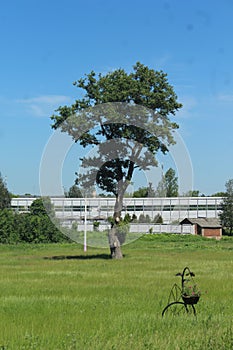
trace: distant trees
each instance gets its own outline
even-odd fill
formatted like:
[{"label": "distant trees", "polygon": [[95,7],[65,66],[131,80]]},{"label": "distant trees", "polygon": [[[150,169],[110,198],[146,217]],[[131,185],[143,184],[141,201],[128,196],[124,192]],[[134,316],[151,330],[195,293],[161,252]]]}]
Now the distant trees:
[{"label": "distant trees", "polygon": [[133,198],[143,198],[148,196],[148,188],[146,187],[139,187],[138,190],[134,191],[133,194]]},{"label": "distant trees", "polygon": [[7,186],[5,182],[2,177],[1,172],[0,175],[0,209],[9,208],[11,203],[11,197],[10,193],[7,188]]},{"label": "distant trees", "polygon": [[184,194],[183,195],[183,196],[190,197],[198,197],[200,193],[199,190],[191,190],[189,191]]},{"label": "distant trees", "polygon": [[51,202],[49,198],[37,198],[32,204],[30,208],[30,212],[26,213],[18,213],[13,211],[12,209],[6,208],[0,210],[0,243],[11,244],[15,244],[20,242],[35,243],[51,243],[55,242],[68,241],[68,238],[62,234],[58,228],[51,221],[50,217],[55,215]]},{"label": "distant trees", "polygon": [[165,174],[166,175],[163,175],[161,180],[158,184],[155,194],[158,197],[176,197],[179,195],[178,190],[178,179],[176,176],[175,170],[171,168],[169,168]]},{"label": "distant trees", "polygon": [[165,180],[164,175],[163,175],[161,180],[159,182],[156,189],[156,197],[162,198],[160,197],[166,197],[166,193]]},{"label": "distant trees", "polygon": [[133,194],[133,198],[137,198],[150,197],[155,197],[155,191],[152,185],[153,184],[149,182],[148,187],[139,187],[138,190],[134,191]]},{"label": "distant trees", "polygon": [[221,212],[219,216],[221,221],[222,226],[228,229],[230,234],[232,234],[233,230],[233,179],[229,179],[225,184],[226,192],[221,205]]},{"label": "distant trees", "polygon": [[165,174],[165,183],[166,193],[166,197],[177,197],[178,195],[178,179],[176,176],[175,170],[171,168],[169,168],[167,172]]},{"label": "distant trees", "polygon": [[83,196],[81,189],[76,185],[74,185],[70,187],[68,191],[69,192],[65,192],[65,196],[69,198],[82,198]]},{"label": "distant trees", "polygon": [[82,188],[80,187],[76,184],[75,184],[71,186],[67,192],[65,192],[65,197],[70,198],[85,198],[83,197],[91,198],[95,196],[96,194],[94,186],[91,186],[87,188]]},{"label": "distant trees", "polygon": [[49,197],[44,197],[42,198],[38,198],[34,200],[30,207],[30,213],[33,215],[41,215],[41,216],[45,215],[49,215],[53,217],[55,216],[55,213],[53,205]]},{"label": "distant trees", "polygon": [[213,197],[225,197],[226,196],[226,192],[220,191],[221,192],[217,192],[211,195]]},{"label": "distant trees", "polygon": [[[148,186],[143,187],[139,187],[138,189],[133,192],[132,196],[133,198],[160,197],[175,197],[179,196],[178,189],[178,179],[176,175],[175,170],[171,168],[169,168],[166,172],[162,177],[162,178],[158,184],[156,191],[153,187],[151,182],[149,182]],[[189,196],[198,196],[199,192],[200,191],[190,191],[186,194]]]}]

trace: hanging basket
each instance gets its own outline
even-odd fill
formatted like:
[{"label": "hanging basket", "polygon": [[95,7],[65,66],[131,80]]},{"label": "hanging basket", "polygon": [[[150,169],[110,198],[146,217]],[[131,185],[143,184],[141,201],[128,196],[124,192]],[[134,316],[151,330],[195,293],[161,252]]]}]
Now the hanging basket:
[{"label": "hanging basket", "polygon": [[196,295],[190,296],[182,295],[182,298],[185,304],[192,305],[197,304],[200,298],[201,297]]}]

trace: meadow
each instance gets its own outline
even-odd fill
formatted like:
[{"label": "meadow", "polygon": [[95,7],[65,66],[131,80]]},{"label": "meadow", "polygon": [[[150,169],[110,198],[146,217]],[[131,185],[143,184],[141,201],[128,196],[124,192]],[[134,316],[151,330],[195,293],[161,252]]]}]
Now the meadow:
[{"label": "meadow", "polygon": [[[81,245],[75,243],[57,244],[0,245],[0,349],[9,350],[62,350],[80,349],[85,350],[143,349],[174,350],[229,350],[233,348],[233,237],[225,237],[220,241],[210,240],[199,237],[161,234],[163,235],[146,235],[122,248],[124,260],[110,260],[108,248],[88,248],[86,253]],[[202,295],[196,307],[197,315],[183,314],[178,316],[168,315],[162,318],[161,313],[167,302],[170,289],[175,282],[180,282],[179,277],[174,276],[186,266],[196,273],[195,279],[202,291]]]}]

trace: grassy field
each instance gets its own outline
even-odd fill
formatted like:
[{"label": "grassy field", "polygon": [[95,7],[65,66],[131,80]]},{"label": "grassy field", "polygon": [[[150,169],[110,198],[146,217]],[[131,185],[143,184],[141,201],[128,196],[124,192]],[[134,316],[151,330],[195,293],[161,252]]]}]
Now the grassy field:
[{"label": "grassy field", "polygon": [[[21,349],[50,350],[70,349],[91,350],[129,349],[188,350],[229,350],[233,348],[233,238],[224,238],[220,242],[199,237],[171,235],[147,235],[132,243],[123,247],[124,259],[119,261],[109,259],[109,250],[89,248],[85,254],[82,247],[76,244],[30,245],[0,246],[0,349],[15,350]],[[166,315],[163,319],[160,314],[167,302],[168,294],[174,282],[180,282],[179,277],[174,276],[188,265],[196,274],[196,280],[203,293],[197,307],[197,318],[190,314],[175,316]]]}]

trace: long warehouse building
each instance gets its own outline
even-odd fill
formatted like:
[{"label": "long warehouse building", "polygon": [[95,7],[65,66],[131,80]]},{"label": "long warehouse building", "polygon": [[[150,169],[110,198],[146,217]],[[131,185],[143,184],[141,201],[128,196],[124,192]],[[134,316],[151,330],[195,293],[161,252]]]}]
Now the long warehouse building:
[{"label": "long warehouse building", "polygon": [[[127,213],[132,216],[134,214],[138,219],[141,214],[145,216],[148,215],[152,221],[158,214],[162,216],[164,223],[170,223],[180,221],[185,218],[196,218],[200,217],[217,218],[221,209],[222,197],[174,197],[172,198],[124,198],[122,213],[123,217]],[[95,197],[97,198],[77,198],[51,197],[51,201],[54,206],[56,217],[62,220],[74,220],[79,221],[83,220],[85,212],[88,220],[105,220],[113,214],[115,199],[111,198]],[[28,211],[33,201],[38,198],[32,197],[23,198],[12,198],[11,205],[14,210],[18,212],[24,212]]]}]

